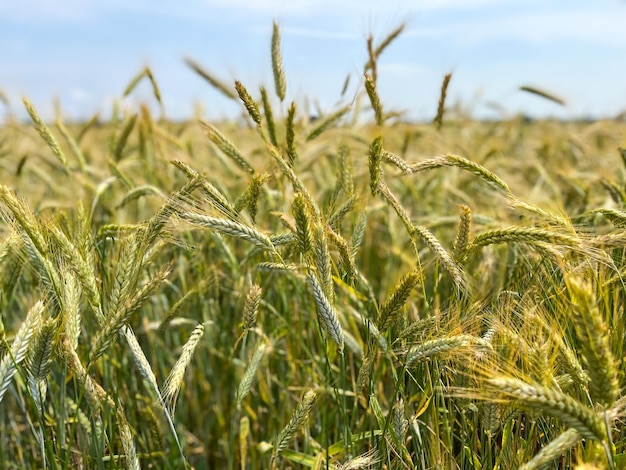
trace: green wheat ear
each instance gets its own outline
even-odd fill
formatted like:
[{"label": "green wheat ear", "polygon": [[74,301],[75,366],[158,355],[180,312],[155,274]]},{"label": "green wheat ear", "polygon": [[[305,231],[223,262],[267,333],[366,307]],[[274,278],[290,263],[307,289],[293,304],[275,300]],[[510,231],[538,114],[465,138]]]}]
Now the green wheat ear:
[{"label": "green wheat ear", "polygon": [[81,172],[85,172],[86,162],[85,156],[80,148],[78,139],[75,139],[59,118],[55,123],[62,135],[74,154],[76,158]]},{"label": "green wheat ear", "polygon": [[259,368],[261,362],[269,348],[268,344],[262,341],[258,345],[253,354],[245,370],[236,393],[236,401],[238,408],[242,402],[249,393],[253,382]]},{"label": "green wheat ear", "polygon": [[376,123],[378,126],[382,126],[384,122],[383,111],[382,104],[377,92],[375,83],[371,76],[366,74],[365,77],[365,87],[373,109],[374,110]]},{"label": "green wheat ear", "polygon": [[309,271],[308,276],[308,281],[313,293],[314,298],[317,306],[318,316],[320,323],[330,337],[337,345],[340,351],[343,351],[344,343],[344,334],[336,311],[329,301],[321,285],[313,271]]},{"label": "green wheat ear", "polygon": [[[199,182],[200,189],[210,204],[226,217],[233,219],[237,217],[238,211],[231,204],[226,196],[203,176],[190,166],[181,161],[173,161],[172,164],[177,168],[183,172],[190,178],[190,182],[195,181]],[[175,199],[184,199],[195,188],[195,184],[187,190],[183,190],[179,191],[180,196]]]},{"label": "green wheat ear", "polygon": [[269,133],[270,142],[276,147],[278,147],[278,142],[276,134],[276,129],[271,104],[269,100],[268,94],[264,86],[260,88],[261,96],[261,100],[263,105],[263,109],[267,125],[268,135]]},{"label": "green wheat ear", "polygon": [[1,402],[13,378],[18,371],[18,366],[26,359],[29,349],[33,347],[38,334],[41,332],[42,318],[44,311],[44,305],[40,300],[30,309],[25,319],[22,323],[11,345],[9,352],[5,353],[0,362],[0,402]]},{"label": "green wheat ear", "polygon": [[284,101],[286,93],[286,81],[281,52],[281,42],[280,31],[278,23],[274,21],[271,44],[271,54],[272,66],[275,88],[276,94],[282,102]]},{"label": "green wheat ear", "polygon": [[514,401],[517,406],[536,410],[559,419],[564,423],[577,431],[584,438],[602,441],[606,438],[606,429],[603,418],[591,408],[587,407],[579,401],[554,388],[550,388],[538,385],[530,384],[518,379],[506,377],[500,377],[487,380],[489,385],[493,388],[493,392]]},{"label": "green wheat ear", "polygon": [[205,69],[199,64],[191,58],[185,58],[185,63],[197,74],[209,83],[213,87],[225,96],[233,100],[237,99],[236,93],[227,85],[222,81],[216,77]]},{"label": "green wheat ear", "polygon": [[200,123],[209,138],[225,155],[229,157],[243,170],[253,176],[255,172],[255,170],[248,162],[234,144],[228,139],[214,126],[208,122],[200,121]]},{"label": "green wheat ear", "polygon": [[123,125],[122,129],[119,136],[117,138],[113,147],[113,158],[115,162],[119,162],[122,158],[122,154],[127,143],[129,137],[131,133],[135,126],[137,119],[137,114],[134,114],[128,118]]},{"label": "green wheat ear", "polygon": [[328,129],[332,127],[352,109],[352,104],[347,104],[334,112],[325,117],[314,129],[310,131],[306,138],[307,142],[315,139]]},{"label": "green wheat ear", "polygon": [[586,364],[589,377],[589,389],[592,401],[609,407],[620,395],[620,389],[619,374],[616,360],[611,349],[609,328],[599,308],[594,292],[590,283],[569,274],[565,278],[572,308],[572,314],[571,318],[582,349],[582,354]]},{"label": "green wheat ear", "polygon": [[258,284],[254,284],[250,289],[246,297],[244,309],[244,313],[243,330],[249,330],[255,326],[262,293],[262,288]]},{"label": "green wheat ear", "polygon": [[168,404],[170,412],[173,416],[178,395],[182,386],[185,372],[191,361],[195,349],[203,335],[204,331],[204,325],[198,324],[183,347],[179,358],[173,367],[165,383],[162,394],[164,402]]},{"label": "green wheat ear", "polygon": [[300,253],[307,254],[312,248],[313,244],[312,239],[313,241],[311,218],[311,209],[309,206],[307,198],[301,193],[298,193],[294,198],[292,205],[292,211],[296,224],[296,236]]},{"label": "green wheat ear", "polygon": [[274,445],[273,461],[273,465],[275,465],[278,455],[285,449],[289,442],[304,425],[306,420],[312,409],[317,394],[312,390],[308,390],[297,406],[288,424],[283,429],[276,438]]},{"label": "green wheat ear", "polygon": [[378,193],[381,182],[381,164],[383,152],[383,137],[379,136],[371,143],[369,151],[369,162],[370,184],[370,188],[372,195],[376,195]]},{"label": "green wheat ear", "polygon": [[481,165],[458,155],[449,154],[420,162],[411,166],[411,171],[416,172],[443,167],[457,167],[474,174],[484,181],[488,185],[495,190],[501,193],[508,198],[514,198],[507,184],[494,173]]},{"label": "green wheat ear", "polygon": [[344,238],[329,227],[327,231],[330,240],[336,247],[339,252],[341,263],[346,275],[346,281],[349,285],[353,284],[357,274],[357,268],[348,243]]},{"label": "green wheat ear", "polygon": [[261,125],[261,115],[257,104],[252,98],[243,84],[239,81],[235,81],[235,87],[239,97],[243,103],[248,113],[252,119],[257,125]]},{"label": "green wheat ear", "polygon": [[436,116],[433,121],[437,129],[440,130],[443,124],[443,117],[445,110],[445,101],[449,84],[452,74],[448,73],[450,74],[446,74],[442,83],[439,102]]},{"label": "green wheat ear", "polygon": [[389,33],[378,45],[374,46],[374,39],[371,33],[368,37],[366,42],[369,59],[364,68],[365,73],[371,71],[372,80],[375,84],[377,81],[377,68],[378,59],[381,54],[404,30],[406,26],[403,22],[401,24]]},{"label": "green wheat ear", "polygon": [[328,245],[328,239],[325,228],[320,224],[316,224],[312,230],[312,258],[317,271],[317,275],[325,295],[332,304],[334,301],[334,288],[332,274],[332,262]]},{"label": "green wheat ear", "polygon": [[49,147],[58,158],[66,172],[69,173],[70,171],[67,159],[57,141],[46,124],[41,119],[31,102],[27,99],[23,97],[23,102],[37,132],[40,136],[47,144]]},{"label": "green wheat ear", "polygon": [[295,147],[295,116],[296,106],[294,102],[292,102],[288,110],[286,122],[286,149],[288,160],[289,166],[292,167],[297,159],[297,153]]},{"label": "green wheat ear", "polygon": [[461,213],[460,221],[456,237],[453,246],[453,259],[462,266],[464,264],[466,257],[466,253],[469,242],[469,237],[471,221],[471,208],[465,205],[460,205]]},{"label": "green wheat ear", "polygon": [[575,428],[571,428],[559,434],[560,435],[545,446],[527,463],[520,467],[520,470],[539,470],[546,467],[549,464],[568,451],[581,440],[581,436]]},{"label": "green wheat ear", "polygon": [[417,285],[420,280],[421,276],[418,271],[411,271],[403,276],[390,295],[381,305],[377,326],[380,331],[384,331],[394,322],[395,316],[399,313],[406,303],[411,292]]},{"label": "green wheat ear", "polygon": [[345,144],[341,144],[338,150],[340,161],[340,168],[338,188],[342,190],[347,197],[352,197],[354,193],[353,159],[349,147]]},{"label": "green wheat ear", "polygon": [[248,190],[250,196],[247,202],[247,208],[253,222],[255,222],[257,214],[258,208],[259,199],[262,193],[265,183],[270,179],[270,175],[268,173],[264,173],[260,175],[256,175],[251,179],[250,184]]}]

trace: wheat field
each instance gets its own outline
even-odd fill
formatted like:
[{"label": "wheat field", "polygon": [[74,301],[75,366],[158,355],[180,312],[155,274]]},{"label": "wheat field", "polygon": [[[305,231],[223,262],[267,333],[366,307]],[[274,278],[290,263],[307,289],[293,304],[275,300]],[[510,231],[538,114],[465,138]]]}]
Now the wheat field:
[{"label": "wheat field", "polygon": [[[32,121],[27,125],[9,117],[0,129],[0,313],[0,467],[4,469],[275,468],[348,469],[618,469],[626,467],[624,316],[626,260],[626,124],[618,120],[587,122],[530,121],[522,116],[496,122],[475,121],[446,105],[446,75],[431,123],[406,123],[377,93],[377,60],[403,28],[378,41],[369,37],[361,94],[311,119],[310,109],[290,100],[282,62],[280,30],[275,24],[271,46],[274,84],[224,84],[190,58],[186,62],[210,85],[241,104],[241,120],[171,122],[146,107],[115,109],[112,116],[79,123],[40,120],[35,105],[23,99]],[[157,81],[148,67],[129,83],[125,96],[143,79],[152,83],[155,103],[161,103]]]}]

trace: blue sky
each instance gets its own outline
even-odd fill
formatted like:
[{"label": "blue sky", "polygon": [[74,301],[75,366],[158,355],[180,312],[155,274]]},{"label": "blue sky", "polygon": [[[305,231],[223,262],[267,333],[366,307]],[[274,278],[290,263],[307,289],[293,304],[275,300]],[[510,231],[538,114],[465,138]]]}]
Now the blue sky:
[{"label": "blue sky", "polygon": [[[254,92],[263,84],[272,89],[270,42],[273,19],[278,21],[282,29],[284,63],[287,77],[287,101],[315,100],[328,111],[338,103],[345,75],[352,75],[348,98],[363,88],[362,70],[366,59],[365,39],[370,32],[379,39],[403,21],[408,25],[403,35],[381,56],[379,68],[379,93],[387,109],[401,109],[414,119],[433,119],[442,77],[452,71],[448,103],[458,102],[476,116],[493,118],[523,112],[537,117],[552,116],[563,118],[613,116],[626,110],[626,0],[531,0],[433,0],[429,1],[365,0],[179,0],[170,2],[143,0],[0,0],[0,88],[9,99],[12,112],[23,117],[20,97],[27,96],[46,119],[53,116],[53,99],[58,96],[65,116],[81,120],[100,110],[102,117],[110,116],[113,100],[120,97],[127,84],[146,64],[150,66],[162,91],[167,117],[179,119],[193,116],[195,103],[200,103],[207,118],[237,115],[238,108],[214,90],[185,65],[182,58],[189,56],[228,83],[238,79]],[[523,84],[548,90],[568,102],[565,108],[517,90]],[[141,101],[154,102],[147,84],[143,84],[124,104],[131,107]],[[7,111],[0,102],[0,117]]]}]

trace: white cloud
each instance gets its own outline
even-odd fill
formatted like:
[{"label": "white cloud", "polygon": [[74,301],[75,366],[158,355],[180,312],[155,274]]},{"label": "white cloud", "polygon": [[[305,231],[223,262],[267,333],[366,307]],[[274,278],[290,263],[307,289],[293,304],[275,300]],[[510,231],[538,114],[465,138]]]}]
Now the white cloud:
[{"label": "white cloud", "polygon": [[280,29],[283,36],[294,36],[315,38],[322,39],[349,40],[360,40],[361,38],[359,35],[350,33],[345,31],[336,31],[312,28],[292,27],[284,27]]},{"label": "white cloud", "polygon": [[135,13],[148,12],[165,16],[175,16],[201,20],[209,18],[215,19],[216,9],[235,12],[242,16],[263,14],[280,18],[291,16],[306,18],[347,15],[365,17],[373,14],[406,13],[444,9],[462,9],[477,8],[503,3],[503,0],[425,0],[410,2],[399,0],[387,0],[383,2],[379,0],[296,0],[292,1],[280,0],[179,0],[175,2],[160,0],[109,0],[105,2],[94,0],[0,0],[0,16],[6,20],[17,20],[27,22],[33,22],[57,20],[64,21],[78,21],[96,18],[100,14],[109,12],[124,13]]},{"label": "white cloud", "polygon": [[468,21],[462,18],[452,22],[443,23],[435,27],[415,25],[405,35],[416,37],[437,37],[450,39],[456,43],[467,45],[474,45],[486,42],[513,38],[535,43],[541,43],[553,40],[575,40],[612,45],[626,45],[626,30],[623,26],[624,14],[626,14],[626,5],[616,5],[612,7],[595,5],[594,7],[577,8],[573,6],[567,9],[551,10],[534,7],[530,10],[515,13],[505,10],[498,10],[481,19]]},{"label": "white cloud", "polygon": [[71,99],[77,102],[86,103],[91,103],[93,100],[93,95],[88,91],[82,88],[74,88],[69,91],[68,95]]},{"label": "white cloud", "polygon": [[376,0],[295,0],[290,2],[283,0],[206,0],[202,3],[210,6],[227,7],[260,12],[305,15],[311,17],[328,15],[331,11],[333,14],[348,13],[352,16],[356,14],[365,15],[372,13],[388,13],[395,10],[400,12],[425,11],[444,9],[472,9],[497,4],[506,4],[506,0],[426,0],[409,2],[400,0],[388,0],[384,1]]},{"label": "white cloud", "polygon": [[433,73],[433,70],[415,63],[413,62],[394,62],[390,63],[384,62],[378,65],[378,71],[380,76],[385,76],[385,78],[416,78],[428,73],[428,74]]},{"label": "white cloud", "polygon": [[66,0],[62,1],[46,0],[28,0],[22,1],[0,0],[0,16],[5,20],[14,20],[28,22],[35,22],[47,20],[75,21],[84,20],[92,8],[94,2],[87,0]]}]

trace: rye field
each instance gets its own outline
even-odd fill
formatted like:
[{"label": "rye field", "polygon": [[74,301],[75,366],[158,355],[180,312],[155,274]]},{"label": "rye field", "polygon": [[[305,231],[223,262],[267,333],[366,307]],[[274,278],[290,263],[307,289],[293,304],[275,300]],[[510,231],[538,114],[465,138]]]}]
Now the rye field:
[{"label": "rye field", "polygon": [[[623,360],[626,329],[626,122],[619,120],[584,122],[533,121],[520,117],[493,122],[473,121],[446,104],[447,77],[434,95],[433,122],[407,124],[377,93],[377,60],[400,30],[379,41],[370,39],[360,95],[311,117],[311,110],[289,99],[276,25],[271,46],[274,84],[223,83],[191,59],[188,64],[213,87],[242,104],[240,120],[170,122],[152,107],[121,108],[86,122],[41,121],[35,105],[24,99],[30,123],[8,118],[0,129],[0,467],[6,469],[567,469],[626,469],[626,365]],[[137,83],[149,83],[159,104],[158,80],[147,67],[119,95],[132,94]]]}]

